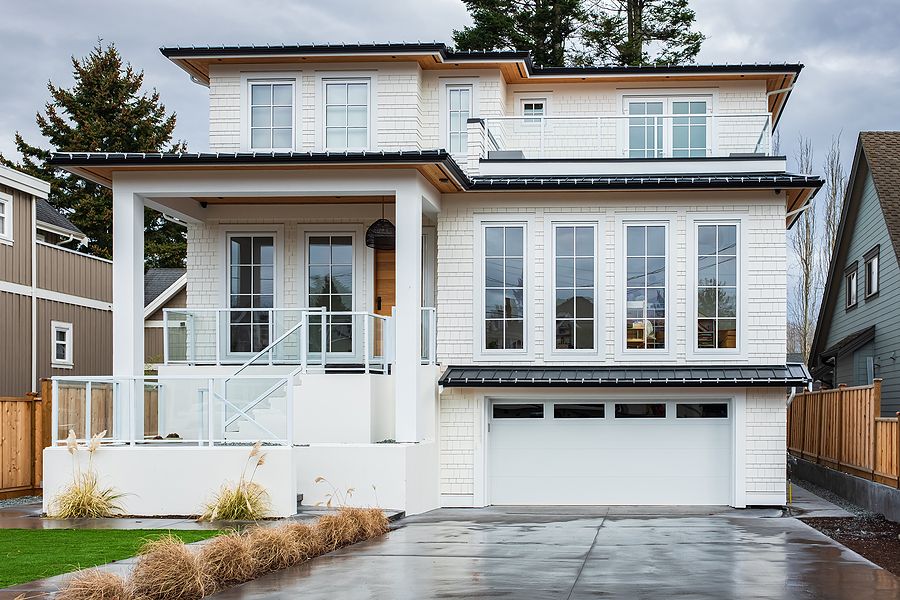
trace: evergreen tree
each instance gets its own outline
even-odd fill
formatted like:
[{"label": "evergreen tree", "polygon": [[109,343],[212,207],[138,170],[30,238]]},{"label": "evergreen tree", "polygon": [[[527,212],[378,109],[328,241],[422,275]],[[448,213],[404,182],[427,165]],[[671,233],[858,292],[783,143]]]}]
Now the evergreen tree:
[{"label": "evergreen tree", "polygon": [[[143,72],[135,72],[129,63],[125,63],[114,44],[104,46],[101,40],[86,58],[72,58],[74,85],[68,90],[48,82],[51,100],[46,103],[44,113],[37,112],[36,121],[42,134],[57,151],[146,152],[185,151],[184,142],[171,143],[176,117],[174,112],[168,116],[156,90],[142,94]],[[67,173],[48,164],[51,150],[30,144],[17,132],[15,137],[16,147],[23,160],[18,164],[0,155],[0,163],[16,168],[51,183],[50,203],[64,214],[88,236],[87,251],[103,258],[112,258],[112,195],[109,189]],[[162,218],[160,213],[145,209],[145,255],[147,267],[179,267],[184,265],[186,243],[184,229]]]}]

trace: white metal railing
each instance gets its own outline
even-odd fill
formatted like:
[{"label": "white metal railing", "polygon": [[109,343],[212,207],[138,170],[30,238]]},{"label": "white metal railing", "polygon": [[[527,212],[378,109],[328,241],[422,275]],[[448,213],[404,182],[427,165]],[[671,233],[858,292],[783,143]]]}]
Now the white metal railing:
[{"label": "white metal railing", "polygon": [[[293,440],[294,414],[294,385],[292,376],[267,376],[245,375],[233,379],[226,393],[225,378],[217,377],[168,376],[102,377],[58,376],[52,377],[51,445],[63,444],[70,430],[74,431],[78,441],[85,441],[101,431],[107,431],[102,442],[130,446],[182,443],[206,446],[260,441],[280,445],[290,445]],[[267,405],[265,414],[253,412],[264,400]],[[262,395],[256,391],[261,384],[265,389]],[[236,423],[240,423],[240,429],[227,427]]]},{"label": "white metal railing", "polygon": [[519,152],[523,158],[582,158],[586,159],[621,158],[672,158],[744,156],[749,155],[772,156],[772,122],[770,113],[722,114],[705,114],[521,116],[485,118],[485,152],[489,157],[492,150]]}]

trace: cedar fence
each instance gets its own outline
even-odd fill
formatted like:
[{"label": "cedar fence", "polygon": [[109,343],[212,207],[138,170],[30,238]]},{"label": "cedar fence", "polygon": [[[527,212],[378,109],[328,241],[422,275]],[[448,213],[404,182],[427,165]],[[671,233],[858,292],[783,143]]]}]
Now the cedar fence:
[{"label": "cedar fence", "polygon": [[41,493],[42,479],[42,449],[50,445],[50,395],[29,394],[23,397],[0,397],[0,499],[10,498]]},{"label": "cedar fence", "polygon": [[788,410],[788,450],[792,455],[836,470],[891,486],[900,488],[900,415],[887,418],[881,416],[881,379],[875,379],[873,385],[854,387],[840,386],[836,389],[800,393],[796,395]]}]

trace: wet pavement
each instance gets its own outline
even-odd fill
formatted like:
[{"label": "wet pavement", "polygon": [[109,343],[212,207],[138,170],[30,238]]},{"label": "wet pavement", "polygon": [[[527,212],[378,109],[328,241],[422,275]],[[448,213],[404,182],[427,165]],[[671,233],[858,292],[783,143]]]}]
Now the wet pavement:
[{"label": "wet pavement", "polygon": [[527,598],[531,600],[606,598],[640,599],[659,598],[725,599],[730,598],[791,599],[900,599],[900,580],[792,517],[780,517],[781,510],[746,510],[690,508],[614,507],[610,508],[498,507],[485,509],[444,509],[404,519],[395,530],[382,538],[359,544],[214,595],[217,600],[294,598],[323,599]]}]

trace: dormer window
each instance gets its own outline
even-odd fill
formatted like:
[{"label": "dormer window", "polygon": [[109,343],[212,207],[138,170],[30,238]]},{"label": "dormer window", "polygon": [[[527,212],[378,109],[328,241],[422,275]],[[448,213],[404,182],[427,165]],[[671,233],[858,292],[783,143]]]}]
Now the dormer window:
[{"label": "dormer window", "polygon": [[275,81],[251,82],[250,87],[250,146],[252,150],[294,150],[294,86],[293,82]]},{"label": "dormer window", "polygon": [[367,150],[369,146],[369,110],[370,100],[369,81],[365,79],[348,79],[344,80],[326,80],[325,85],[325,150]]}]

